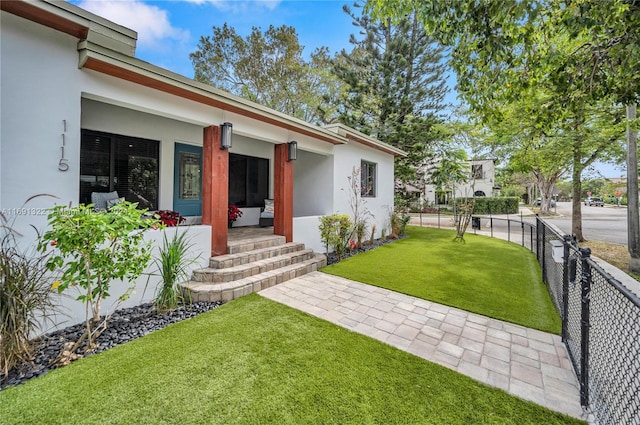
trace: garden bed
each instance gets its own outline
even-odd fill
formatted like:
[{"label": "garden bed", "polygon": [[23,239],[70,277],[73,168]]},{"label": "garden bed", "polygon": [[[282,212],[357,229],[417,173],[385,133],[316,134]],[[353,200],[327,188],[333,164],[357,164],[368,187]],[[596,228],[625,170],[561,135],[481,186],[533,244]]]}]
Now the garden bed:
[{"label": "garden bed", "polygon": [[[76,353],[81,357],[96,354],[118,345],[143,336],[172,324],[211,310],[221,305],[221,302],[198,302],[190,305],[182,306],[172,311],[161,313],[157,312],[153,304],[149,303],[116,311],[109,320],[108,327],[96,340],[97,347],[92,353],[84,354],[81,347]],[[35,340],[34,360],[32,364],[22,365],[11,370],[5,379],[0,382],[0,390],[6,387],[18,385],[36,377],[40,376],[57,367],[54,363],[61,352],[65,343],[76,341],[85,330],[85,324],[81,323],[42,336]]]}]

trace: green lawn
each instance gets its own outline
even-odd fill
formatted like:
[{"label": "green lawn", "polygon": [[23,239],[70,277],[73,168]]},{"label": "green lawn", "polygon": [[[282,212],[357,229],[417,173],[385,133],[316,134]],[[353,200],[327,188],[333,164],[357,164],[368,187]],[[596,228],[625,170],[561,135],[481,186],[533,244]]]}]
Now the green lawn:
[{"label": "green lawn", "polygon": [[541,271],[534,254],[522,247],[505,241],[472,234],[465,234],[465,242],[454,242],[455,231],[409,226],[406,231],[409,237],[353,257],[322,269],[324,272],[444,304],[498,319],[557,334],[561,332],[561,320],[541,279]]},{"label": "green lawn", "polygon": [[77,362],[20,386],[0,391],[0,423],[5,424],[378,424],[576,424],[583,423],[522,400],[377,341],[252,294],[192,319],[178,323],[139,339]]}]

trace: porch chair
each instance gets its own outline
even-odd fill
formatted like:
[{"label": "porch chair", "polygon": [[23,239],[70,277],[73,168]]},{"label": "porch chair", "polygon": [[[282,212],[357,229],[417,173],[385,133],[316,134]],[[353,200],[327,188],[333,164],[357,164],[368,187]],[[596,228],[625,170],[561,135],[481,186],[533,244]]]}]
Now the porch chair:
[{"label": "porch chair", "polygon": [[266,227],[273,226],[274,212],[274,199],[265,199],[264,202],[265,205],[261,209],[259,220],[259,227]]},{"label": "porch chair", "polygon": [[116,204],[120,202],[124,201],[124,197],[119,197],[117,190],[112,192],[91,192],[91,202],[94,206],[94,211],[104,211]]}]

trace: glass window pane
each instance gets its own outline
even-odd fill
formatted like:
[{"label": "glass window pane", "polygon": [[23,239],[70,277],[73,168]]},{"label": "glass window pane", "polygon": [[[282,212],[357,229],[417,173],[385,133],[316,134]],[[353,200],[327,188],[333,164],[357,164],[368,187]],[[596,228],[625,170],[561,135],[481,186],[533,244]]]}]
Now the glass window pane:
[{"label": "glass window pane", "polygon": [[195,153],[180,152],[179,163],[179,187],[178,189],[179,199],[194,200],[200,199],[201,193],[200,180],[200,166],[201,162],[200,155]]},{"label": "glass window pane", "polygon": [[80,197],[79,202],[85,204],[91,203],[91,192],[110,192],[110,165],[111,137],[93,133],[83,132],[81,141],[80,162]]},{"label": "glass window pane", "polygon": [[128,201],[138,203],[138,207],[153,210],[157,209],[158,201],[159,163],[158,158],[159,142],[136,138],[130,138],[118,136],[115,141],[114,190],[118,191],[119,196],[124,197]]}]

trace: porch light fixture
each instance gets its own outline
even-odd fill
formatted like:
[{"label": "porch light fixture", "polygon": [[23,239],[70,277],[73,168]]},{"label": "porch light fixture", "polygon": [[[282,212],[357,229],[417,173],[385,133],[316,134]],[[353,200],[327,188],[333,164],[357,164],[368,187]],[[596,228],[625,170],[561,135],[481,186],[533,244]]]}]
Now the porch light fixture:
[{"label": "porch light fixture", "polygon": [[232,123],[226,122],[221,125],[221,146],[220,144],[221,149],[228,149],[232,147],[232,141],[233,127]]},{"label": "porch light fixture", "polygon": [[297,159],[297,142],[295,141],[291,141],[289,142],[288,143],[288,161],[292,161]]}]

